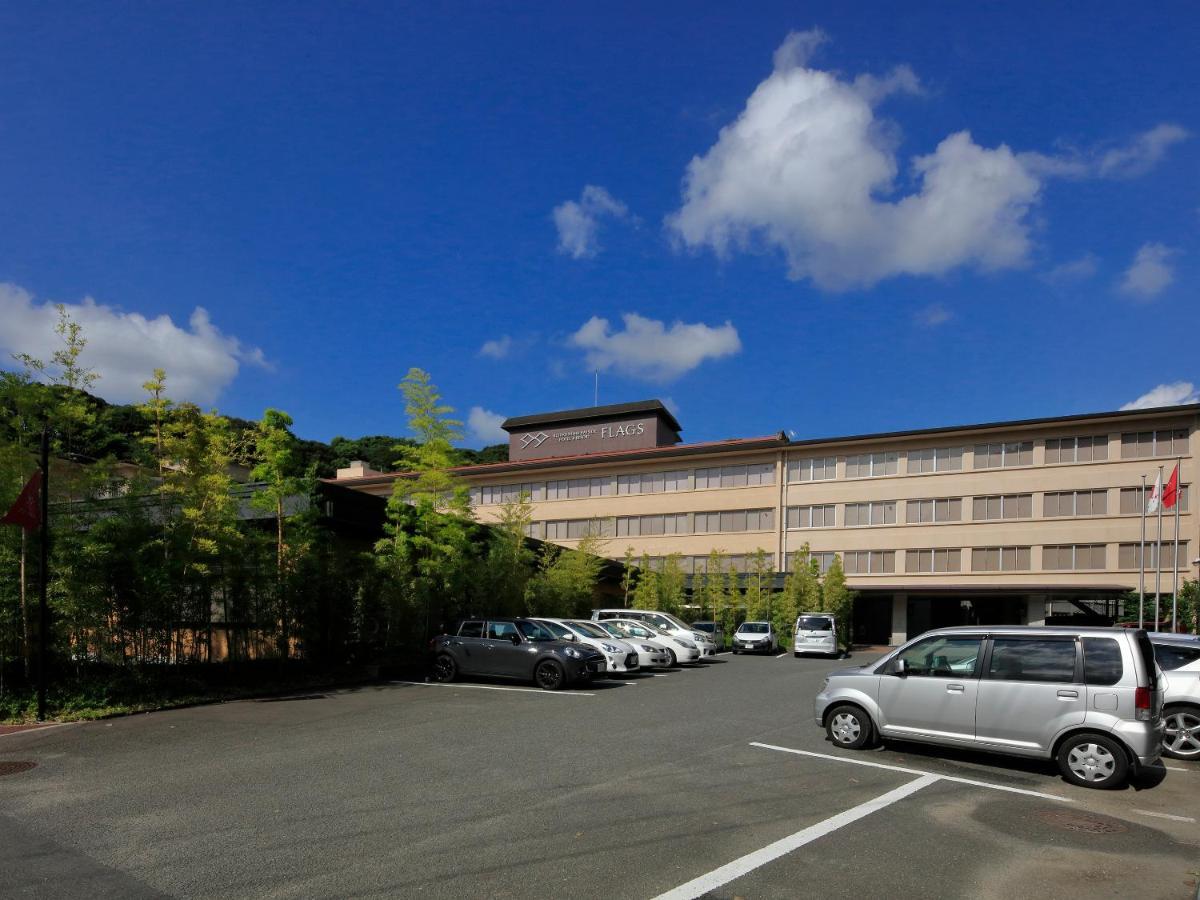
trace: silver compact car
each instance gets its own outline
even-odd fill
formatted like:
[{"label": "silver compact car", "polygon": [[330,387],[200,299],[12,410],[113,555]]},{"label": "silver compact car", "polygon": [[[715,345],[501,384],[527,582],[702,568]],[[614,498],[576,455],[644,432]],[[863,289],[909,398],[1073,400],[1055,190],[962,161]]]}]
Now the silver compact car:
[{"label": "silver compact car", "polygon": [[1177,759],[1192,760],[1200,759],[1200,640],[1194,636],[1155,634],[1151,636],[1156,658],[1165,678],[1164,707],[1165,732],[1163,750],[1164,755]]},{"label": "silver compact car", "polygon": [[1149,637],[1144,630],[1100,628],[1057,628],[1018,626],[981,626],[940,629],[925,633],[872,664],[831,672],[815,700],[815,717],[835,745],[858,750],[885,738],[960,747],[1027,757],[1055,759],[1063,776],[1072,783],[1093,788],[1116,788],[1125,782],[1129,773],[1156,762],[1160,755],[1164,730],[1162,681]]}]

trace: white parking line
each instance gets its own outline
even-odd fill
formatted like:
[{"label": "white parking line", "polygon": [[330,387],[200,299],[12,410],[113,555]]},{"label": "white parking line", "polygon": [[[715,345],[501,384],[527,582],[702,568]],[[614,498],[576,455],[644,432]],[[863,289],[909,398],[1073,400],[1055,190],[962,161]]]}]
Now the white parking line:
[{"label": "white parking line", "polygon": [[775,659],[778,659],[783,658],[789,655],[788,651],[783,651],[776,656]]},{"label": "white parking line", "polygon": [[1063,802],[1074,802],[1072,799],[1041,792],[955,776],[937,774],[915,769],[844,757],[795,749],[751,741],[750,746],[798,755],[887,770],[908,774],[933,777],[941,780],[1001,791]]},{"label": "white parking line", "polygon": [[941,779],[937,776],[925,775],[898,788],[777,841],[660,895],[654,900],[693,900],[797,849],[911,795]]},{"label": "white parking line", "polygon": [[389,683],[419,686],[470,689],[512,692],[524,692],[542,696],[574,696],[595,697],[594,693],[575,691],[548,691],[537,688],[510,687],[482,685],[459,683],[424,682],[394,680]]},{"label": "white parking line", "polygon": [[1131,809],[1131,812],[1147,816],[1188,823],[1195,823],[1197,820],[1193,817],[1183,816],[1136,809]]},{"label": "white parking line", "polygon": [[1164,768],[1171,771],[1190,773],[1192,771],[1185,768],[1179,767],[1165,766],[1164,764]]}]

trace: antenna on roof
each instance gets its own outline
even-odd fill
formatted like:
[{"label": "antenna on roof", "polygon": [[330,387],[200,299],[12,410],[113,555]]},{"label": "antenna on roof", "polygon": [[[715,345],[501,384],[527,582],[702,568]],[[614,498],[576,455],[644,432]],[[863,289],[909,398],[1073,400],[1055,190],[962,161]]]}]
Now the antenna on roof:
[{"label": "antenna on roof", "polygon": [[599,406],[598,400],[599,382],[599,372],[598,368],[595,372],[594,402],[594,406]]}]

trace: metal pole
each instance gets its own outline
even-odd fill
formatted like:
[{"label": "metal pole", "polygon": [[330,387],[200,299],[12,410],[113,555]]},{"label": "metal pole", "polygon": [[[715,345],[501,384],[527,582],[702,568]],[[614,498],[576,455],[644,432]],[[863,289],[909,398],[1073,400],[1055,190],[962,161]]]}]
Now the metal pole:
[{"label": "metal pole", "polygon": [[37,721],[44,721],[46,717],[46,701],[48,609],[47,603],[49,530],[48,523],[49,463],[49,427],[44,425],[41,442],[41,466],[42,470],[41,499],[40,581],[39,628],[38,666],[37,671]]},{"label": "metal pole", "polygon": [[1181,467],[1181,460],[1177,458],[1177,464],[1175,472],[1176,487],[1175,496],[1175,523],[1173,565],[1172,627],[1172,633],[1178,633],[1178,604],[1179,582],[1179,543],[1182,478]]},{"label": "metal pole", "polygon": [[1158,631],[1161,625],[1160,606],[1162,561],[1161,556],[1162,526],[1163,518],[1162,514],[1163,474],[1164,467],[1160,465],[1158,481],[1156,487],[1158,493],[1157,508],[1158,530],[1154,557],[1155,573],[1155,623],[1154,630]]},{"label": "metal pole", "polygon": [[1142,481],[1141,504],[1142,509],[1141,524],[1141,540],[1139,554],[1140,573],[1139,578],[1139,629],[1144,629],[1145,581],[1145,544],[1146,522],[1146,475],[1142,474]]}]

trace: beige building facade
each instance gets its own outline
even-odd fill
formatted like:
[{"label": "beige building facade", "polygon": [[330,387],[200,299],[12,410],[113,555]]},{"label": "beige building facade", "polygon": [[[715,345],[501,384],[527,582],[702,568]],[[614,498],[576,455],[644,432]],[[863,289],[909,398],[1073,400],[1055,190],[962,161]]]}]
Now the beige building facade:
[{"label": "beige building facade", "polygon": [[[688,573],[702,573],[714,548],[739,570],[759,548],[768,554],[777,571],[785,572],[805,546],[824,569],[840,556],[851,587],[860,593],[855,612],[855,640],[894,644],[930,628],[948,624],[1036,623],[1080,616],[1113,617],[1120,594],[1139,589],[1143,475],[1151,488],[1162,466],[1164,482],[1180,462],[1178,579],[1196,578],[1200,541],[1195,480],[1200,405],[793,441],[783,434],[698,444],[680,443],[678,422],[657,400],[509,419],[510,462],[457,469],[470,486],[473,509],[480,522],[496,521],[505,502],[528,493],[534,509],[530,536],[571,547],[588,531],[605,537],[605,554],[619,560],[629,548],[656,561],[678,553]],[[1158,573],[1153,569],[1157,516],[1147,520],[1147,619],[1151,618],[1156,579],[1167,596],[1174,587],[1174,509],[1163,513],[1163,551]],[[338,483],[371,493],[389,494],[397,474],[370,472],[359,463],[338,472]]]}]

